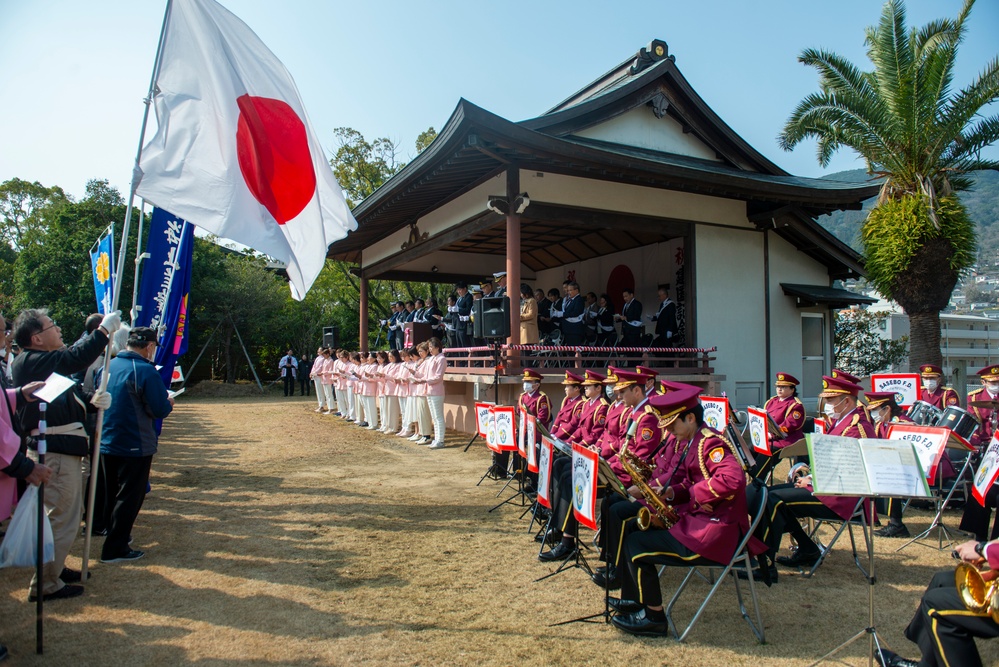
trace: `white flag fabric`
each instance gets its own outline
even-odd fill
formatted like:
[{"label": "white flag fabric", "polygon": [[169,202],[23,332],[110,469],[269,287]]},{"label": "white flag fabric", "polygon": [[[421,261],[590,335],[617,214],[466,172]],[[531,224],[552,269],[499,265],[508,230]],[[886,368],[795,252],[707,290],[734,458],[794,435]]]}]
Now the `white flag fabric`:
[{"label": "white flag fabric", "polygon": [[210,232],[237,241],[287,264],[293,298],[302,299],[324,266],[328,246],[357,227],[309,120],[291,75],[248,26],[213,0],[173,0],[167,22],[154,98],[158,130],[141,152],[138,194],[146,200]]}]

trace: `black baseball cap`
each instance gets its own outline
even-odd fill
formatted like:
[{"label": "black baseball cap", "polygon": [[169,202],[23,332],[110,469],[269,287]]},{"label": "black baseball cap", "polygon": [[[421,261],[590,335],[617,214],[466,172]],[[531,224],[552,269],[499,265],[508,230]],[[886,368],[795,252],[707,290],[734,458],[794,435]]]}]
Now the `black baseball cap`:
[{"label": "black baseball cap", "polygon": [[157,330],[149,327],[134,327],[129,333],[128,344],[137,344],[153,342],[154,343],[158,342]]}]

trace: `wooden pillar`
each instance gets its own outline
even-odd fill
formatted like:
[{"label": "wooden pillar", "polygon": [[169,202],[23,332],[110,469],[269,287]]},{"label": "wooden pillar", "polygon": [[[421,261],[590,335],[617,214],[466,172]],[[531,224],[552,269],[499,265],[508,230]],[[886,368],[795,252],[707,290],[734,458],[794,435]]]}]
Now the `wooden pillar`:
[{"label": "wooden pillar", "polygon": [[368,305],[368,280],[362,272],[360,279],[359,318],[359,350],[366,353],[369,349],[369,344],[368,340],[369,336]]},{"label": "wooden pillar", "polygon": [[[521,224],[520,215],[515,212],[515,201],[520,192],[519,168],[515,165],[510,165],[507,170],[507,183],[506,192],[509,209],[506,221],[506,254],[507,294],[510,300],[510,334],[507,344],[514,345],[520,344],[520,325],[521,245]],[[509,356],[508,367],[518,367],[519,353]]]}]

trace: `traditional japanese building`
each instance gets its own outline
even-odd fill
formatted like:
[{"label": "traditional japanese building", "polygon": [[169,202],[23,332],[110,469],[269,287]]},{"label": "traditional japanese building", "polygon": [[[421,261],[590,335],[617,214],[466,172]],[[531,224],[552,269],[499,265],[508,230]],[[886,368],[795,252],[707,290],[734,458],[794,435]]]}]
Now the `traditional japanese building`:
[{"label": "traditional japanese building", "polygon": [[[782,369],[803,379],[802,397],[815,397],[831,363],[832,309],[865,300],[833,286],[833,281],[862,275],[862,258],[816,223],[817,216],[839,209],[857,209],[879,187],[791,176],[748,144],[714,113],[682,75],[665,43],[658,40],[536,118],[514,123],[462,99],[432,144],[354,210],[359,229],[328,248],[330,257],[354,263],[361,278],[361,340],[367,340],[366,285],[371,278],[446,282],[478,278],[505,269],[514,297],[521,282],[548,290],[571,275],[585,291],[608,292],[621,308],[620,286],[633,284],[647,314],[656,312],[658,284],[669,282],[673,299],[682,305],[685,346],[702,349],[702,363],[670,370],[679,380],[701,382],[713,392],[725,391],[735,405],[763,404],[775,372]],[[448,384],[449,425],[469,428],[462,412],[477,376],[456,368]],[[503,215],[489,208],[490,200],[523,197],[526,208]],[[510,343],[519,344],[519,312],[514,298]]]}]

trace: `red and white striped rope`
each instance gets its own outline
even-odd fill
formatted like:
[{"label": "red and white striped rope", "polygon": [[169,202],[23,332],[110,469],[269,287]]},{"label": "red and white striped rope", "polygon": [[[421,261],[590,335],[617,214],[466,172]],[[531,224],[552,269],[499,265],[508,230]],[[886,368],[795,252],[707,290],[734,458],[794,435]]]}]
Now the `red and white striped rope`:
[{"label": "red and white striped rope", "polygon": [[601,352],[611,353],[616,352],[624,352],[637,353],[649,352],[656,353],[661,352],[684,353],[709,353],[717,351],[717,347],[705,348],[699,348],[635,347],[603,347],[581,346],[552,346],[530,345],[504,345],[503,349],[526,351]]}]

